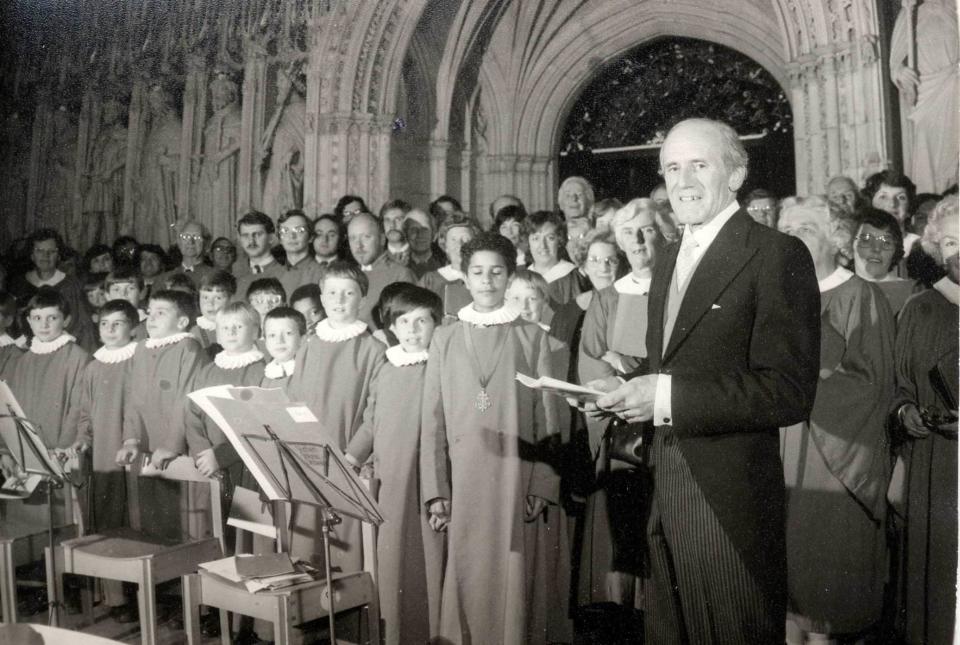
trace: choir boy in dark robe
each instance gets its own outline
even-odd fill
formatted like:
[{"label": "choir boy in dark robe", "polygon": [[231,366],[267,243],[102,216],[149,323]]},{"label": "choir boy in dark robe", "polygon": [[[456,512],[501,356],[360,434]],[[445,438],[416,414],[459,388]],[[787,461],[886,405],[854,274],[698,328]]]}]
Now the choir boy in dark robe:
[{"label": "choir boy in dark robe", "polygon": [[17,303],[13,295],[8,292],[0,291],[0,379],[8,379],[8,370],[12,369],[15,360],[23,353],[24,349],[17,341],[16,325],[17,311]]},{"label": "choir boy in dark robe", "polygon": [[538,593],[563,593],[567,590],[548,589],[536,574],[536,554],[530,552],[528,533],[535,533],[556,512],[559,490],[558,476],[549,463],[557,428],[557,402],[544,393],[525,388],[516,381],[516,373],[551,376],[551,357],[547,336],[539,326],[521,320],[516,311],[503,305],[507,282],[515,267],[516,248],[500,234],[483,233],[464,245],[462,252],[465,280],[474,301],[459,312],[460,322],[437,329],[430,347],[424,386],[421,439],[421,491],[434,526],[448,526],[448,558],[443,584],[439,638],[452,643],[545,643],[544,617],[533,615],[545,605],[535,599]]},{"label": "choir boy in dark robe", "polygon": [[902,567],[904,584],[905,642],[910,644],[947,643],[954,639],[956,595],[958,501],[957,402],[958,329],[960,297],[960,232],[957,195],[952,195],[939,202],[930,217],[924,233],[923,248],[946,269],[947,276],[935,283],[933,288],[915,296],[907,302],[900,315],[896,340],[897,418],[905,431],[906,440],[900,454],[906,465],[905,500],[906,533]]},{"label": "choir boy in dark robe", "polygon": [[[187,394],[193,390],[197,372],[209,361],[198,341],[187,331],[197,315],[193,296],[180,291],[162,290],[151,295],[148,305],[147,339],[138,342],[133,358],[132,372],[125,394],[123,429],[123,445],[117,455],[118,463],[131,464],[141,452],[150,453],[151,461],[161,467],[178,455],[187,452],[184,422]],[[140,478],[140,499],[151,499],[150,507],[138,509],[143,517],[142,525],[170,538],[179,539],[191,525],[188,506],[185,502],[181,518],[180,485],[176,482],[154,478]]]},{"label": "choir boy in dark robe", "polygon": [[843,210],[820,197],[786,199],[777,225],[780,231],[800,239],[811,253],[821,294],[820,372],[813,408],[809,420],[781,429],[781,450],[787,494],[786,537],[788,573],[787,641],[792,644],[812,640],[820,642],[865,632],[880,621],[887,568],[886,539],[886,496],[891,467],[886,425],[894,394],[894,317],[882,290],[837,264],[840,250],[849,244],[850,234],[843,221]]},{"label": "choir boy in dark robe", "polygon": [[403,282],[416,283],[416,278],[412,271],[405,266],[393,260],[385,250],[386,239],[380,220],[368,213],[361,213],[351,219],[347,228],[349,245],[353,257],[366,275],[368,284],[367,292],[358,318],[373,328],[372,309],[377,302],[384,287],[395,282]]},{"label": "choir boy in dark robe", "polygon": [[147,337],[145,324],[146,318],[146,313],[141,306],[145,290],[143,280],[136,268],[121,266],[106,276],[104,284],[108,300],[119,299],[126,300],[138,310],[138,322],[134,332],[134,339],[141,340]]},{"label": "choir boy in dark robe", "polygon": [[387,519],[378,532],[377,547],[378,586],[385,644],[394,645],[409,643],[426,643],[439,627],[440,597],[444,557],[444,535],[432,528],[420,494],[419,480],[420,404],[430,340],[442,316],[442,303],[437,295],[424,288],[403,284],[391,298],[390,306],[384,308],[384,324],[400,342],[386,350],[387,362],[381,369],[370,396],[362,424],[348,446],[347,457],[357,468],[373,455],[374,476],[380,481],[378,502]]},{"label": "choir boy in dark robe", "polygon": [[[357,265],[337,260],[327,266],[321,285],[322,303],[328,317],[318,323],[314,332],[304,343],[298,352],[288,391],[291,400],[304,402],[319,420],[325,432],[318,440],[344,451],[360,425],[373,382],[385,361],[384,346],[371,335],[365,322],[358,318],[362,302],[367,295],[367,276]],[[291,554],[322,563],[322,549],[319,516],[311,506],[294,506],[291,536]],[[333,564],[345,571],[360,571],[362,566],[360,523],[347,517],[333,529]]]},{"label": "choir boy in dark robe", "polygon": [[[139,323],[138,310],[125,299],[109,300],[101,309],[98,326],[103,346],[96,351],[84,370],[79,386],[75,389],[71,420],[76,424],[77,436],[74,448],[79,451],[92,451],[92,479],[89,490],[89,506],[88,531],[94,532],[129,526],[125,473],[123,466],[117,463],[117,454],[123,443],[122,433],[126,386],[132,375],[133,357],[136,347],[133,333]],[[105,605],[110,608],[110,617],[121,623],[135,622],[138,618],[137,605],[124,593],[124,584],[120,581],[104,579],[102,583]]]},{"label": "choir boy in dark robe", "polygon": [[213,270],[205,275],[200,282],[198,298],[200,313],[190,331],[211,357],[221,350],[216,335],[216,319],[217,313],[233,300],[236,289],[236,280],[230,273],[220,270]]},{"label": "choir boy in dark robe", "polygon": [[291,294],[299,287],[306,284],[318,284],[322,273],[322,268],[313,255],[311,246],[312,230],[311,223],[305,214],[299,210],[289,210],[278,219],[279,238],[285,252],[286,260],[284,271],[279,278],[287,294]]},{"label": "choir boy in dark robe", "polygon": [[291,307],[282,306],[269,311],[264,320],[264,345],[271,359],[264,368],[264,377],[260,387],[286,389],[295,369],[295,358],[307,332],[307,324],[303,314]]},{"label": "choir boy in dark robe", "polygon": [[549,285],[551,307],[555,310],[573,299],[581,292],[579,272],[576,265],[561,258],[560,254],[567,242],[567,226],[562,216],[548,211],[537,211],[528,216],[524,223],[526,238],[531,260],[527,268],[541,274]]},{"label": "choir boy in dark robe", "polygon": [[447,264],[422,276],[419,281],[419,285],[431,290],[441,298],[444,306],[444,323],[456,321],[458,310],[470,302],[470,296],[464,285],[460,250],[464,244],[479,234],[480,230],[475,221],[465,216],[451,215],[445,219],[439,230],[438,243],[447,255]]},{"label": "choir boy in dark robe", "polygon": [[307,328],[307,333],[313,333],[316,326],[325,316],[322,303],[320,286],[319,283],[303,285],[295,290],[290,297],[290,306],[302,314],[306,322]]}]

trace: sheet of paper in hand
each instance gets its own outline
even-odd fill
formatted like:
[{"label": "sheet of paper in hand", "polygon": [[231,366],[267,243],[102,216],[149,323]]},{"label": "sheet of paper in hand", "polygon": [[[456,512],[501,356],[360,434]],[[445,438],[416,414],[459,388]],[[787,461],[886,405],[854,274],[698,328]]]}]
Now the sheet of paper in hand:
[{"label": "sheet of paper in hand", "polygon": [[602,391],[595,390],[549,377],[544,376],[535,379],[518,372],[515,379],[526,387],[554,394],[569,399],[574,399],[581,403],[592,402],[604,395]]}]

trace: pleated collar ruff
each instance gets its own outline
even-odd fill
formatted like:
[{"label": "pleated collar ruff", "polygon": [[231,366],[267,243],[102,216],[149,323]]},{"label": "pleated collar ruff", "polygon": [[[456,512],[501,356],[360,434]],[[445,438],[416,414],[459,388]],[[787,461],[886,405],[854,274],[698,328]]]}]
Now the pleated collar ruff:
[{"label": "pleated collar ruff", "polygon": [[52,341],[43,341],[35,337],[32,340],[30,346],[30,352],[36,354],[49,354],[58,350],[69,343],[76,341],[75,337],[67,333],[63,333]]}]

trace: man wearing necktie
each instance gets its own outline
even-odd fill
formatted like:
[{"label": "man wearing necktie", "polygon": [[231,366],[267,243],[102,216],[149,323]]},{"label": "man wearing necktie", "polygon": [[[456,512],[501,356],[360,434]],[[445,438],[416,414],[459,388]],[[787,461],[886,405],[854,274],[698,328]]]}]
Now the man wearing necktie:
[{"label": "man wearing necktie", "polygon": [[597,406],[630,421],[654,420],[655,502],[649,527],[652,575],[645,627],[651,643],[783,643],[786,618],[785,493],[777,430],[808,418],[817,388],[819,348],[819,291],[811,258],[801,242],[756,223],[735,200],[747,174],[747,155],[734,130],[724,123],[691,118],[675,126],[665,139],[659,159],[672,207],[684,228],[681,243],[670,247],[654,269],[650,293],[647,332],[650,373],[636,376],[597,401]]}]

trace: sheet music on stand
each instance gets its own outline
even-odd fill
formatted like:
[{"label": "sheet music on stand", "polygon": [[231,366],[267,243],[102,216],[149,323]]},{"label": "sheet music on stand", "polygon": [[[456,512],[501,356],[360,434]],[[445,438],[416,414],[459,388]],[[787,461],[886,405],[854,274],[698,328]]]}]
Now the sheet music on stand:
[{"label": "sheet music on stand", "polygon": [[0,442],[10,453],[21,469],[22,476],[9,478],[0,489],[0,499],[25,499],[31,496],[38,485],[45,479],[51,479],[58,483],[62,484],[66,477],[62,464],[51,456],[40,435],[26,417],[16,398],[5,381],[0,380]]}]

